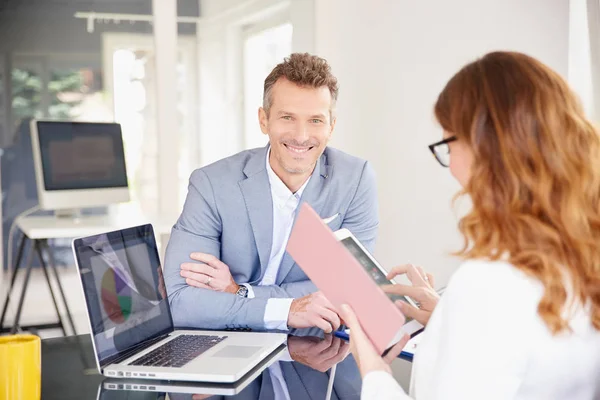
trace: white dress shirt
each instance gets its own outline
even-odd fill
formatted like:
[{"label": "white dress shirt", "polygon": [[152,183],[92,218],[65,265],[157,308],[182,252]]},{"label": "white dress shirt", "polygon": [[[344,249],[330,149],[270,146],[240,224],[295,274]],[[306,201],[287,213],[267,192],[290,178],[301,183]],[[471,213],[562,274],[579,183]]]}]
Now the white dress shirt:
[{"label": "white dress shirt", "polygon": [[[273,206],[273,231],[271,252],[268,265],[266,269],[265,274],[259,284],[261,286],[271,285],[275,284],[280,265],[285,252],[288,239],[290,235],[298,205],[303,192],[310,180],[310,176],[296,193],[292,193],[290,190],[275,173],[270,165],[269,159],[270,153],[270,148],[266,158],[266,167],[271,190]],[[271,330],[288,330],[287,322],[289,313],[293,298],[272,298],[267,301],[264,318],[265,328]],[[245,284],[249,292],[247,297],[251,298],[255,297],[251,285]]]},{"label": "white dress shirt", "polygon": [[540,282],[505,262],[467,261],[453,276],[441,300],[432,315],[415,354],[409,398],[392,376],[384,372],[373,372],[364,377],[361,399],[404,399],[413,398],[419,400],[456,399],[513,399],[517,400],[532,399],[548,400],[557,399],[582,400],[600,399],[600,331],[595,330],[591,323],[589,310],[584,307],[574,308],[569,319],[572,333],[564,332],[556,336],[552,335],[536,311],[544,290]]},{"label": "white dress shirt", "polygon": [[[266,158],[266,167],[270,185],[273,204],[273,237],[270,258],[265,274],[258,284],[262,286],[275,284],[280,265],[285,252],[288,239],[290,235],[298,205],[303,192],[310,179],[306,181],[296,193],[292,193],[279,177],[274,172],[269,162],[270,148]],[[264,318],[265,328],[271,330],[288,330],[287,324],[289,313],[293,298],[270,298],[267,302]],[[271,375],[275,399],[290,399],[290,395],[281,369],[280,362],[276,362],[268,368]],[[248,297],[253,299],[254,293],[250,285],[244,284],[248,289]],[[292,361],[290,357],[283,355],[282,361]]]}]

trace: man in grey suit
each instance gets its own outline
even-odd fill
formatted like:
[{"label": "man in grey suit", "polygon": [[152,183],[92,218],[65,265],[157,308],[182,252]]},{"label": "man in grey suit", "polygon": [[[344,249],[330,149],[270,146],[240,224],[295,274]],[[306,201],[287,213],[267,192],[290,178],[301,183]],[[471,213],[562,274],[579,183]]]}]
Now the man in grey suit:
[{"label": "man in grey suit", "polygon": [[274,68],[264,83],[263,105],[258,114],[262,132],[269,137],[269,146],[242,152],[197,170],[192,174],[183,211],[173,229],[166,253],[165,278],[175,326],[217,329],[252,329],[256,330],[318,327],[328,332],[339,327],[340,321],[335,309],[317,289],[285,250],[298,205],[303,202],[310,204],[329,225],[332,230],[347,228],[371,251],[374,245],[378,226],[377,198],[374,172],[367,162],[327,146],[336,122],[334,111],[338,93],[337,81],[325,60],[312,55],[295,53]]}]

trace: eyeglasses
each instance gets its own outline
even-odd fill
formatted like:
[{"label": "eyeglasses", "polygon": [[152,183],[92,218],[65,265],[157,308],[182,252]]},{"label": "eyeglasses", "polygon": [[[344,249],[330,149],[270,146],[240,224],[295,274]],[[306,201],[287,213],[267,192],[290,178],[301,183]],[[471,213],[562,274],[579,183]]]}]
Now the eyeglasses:
[{"label": "eyeglasses", "polygon": [[435,143],[428,146],[430,150],[435,157],[438,162],[444,167],[449,167],[450,163],[450,149],[448,143],[458,140],[456,136],[452,136],[440,141]]}]

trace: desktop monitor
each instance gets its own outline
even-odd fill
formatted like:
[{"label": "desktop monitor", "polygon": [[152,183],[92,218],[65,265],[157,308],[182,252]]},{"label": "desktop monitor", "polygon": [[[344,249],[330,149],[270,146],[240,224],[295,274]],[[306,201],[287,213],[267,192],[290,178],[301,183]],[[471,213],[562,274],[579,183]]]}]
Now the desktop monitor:
[{"label": "desktop monitor", "polygon": [[76,210],[87,207],[103,206],[129,201],[129,194],[122,134],[120,123],[75,122],[31,120],[31,131],[33,155],[40,208],[46,210]]}]

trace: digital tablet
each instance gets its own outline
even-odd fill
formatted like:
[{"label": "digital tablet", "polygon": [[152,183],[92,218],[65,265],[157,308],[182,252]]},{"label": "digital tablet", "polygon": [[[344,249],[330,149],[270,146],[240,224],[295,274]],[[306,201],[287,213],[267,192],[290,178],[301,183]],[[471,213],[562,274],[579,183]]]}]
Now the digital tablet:
[{"label": "digital tablet", "polygon": [[[374,281],[379,285],[386,285],[392,284],[396,283],[386,278],[387,273],[377,261],[349,230],[345,229],[341,229],[334,232],[335,236],[356,259]],[[413,336],[421,331],[425,327],[416,320],[406,317],[406,321],[404,326],[403,331]],[[389,298],[393,301],[401,300],[413,306],[417,307],[416,303],[408,297],[394,294],[387,294]]]}]

